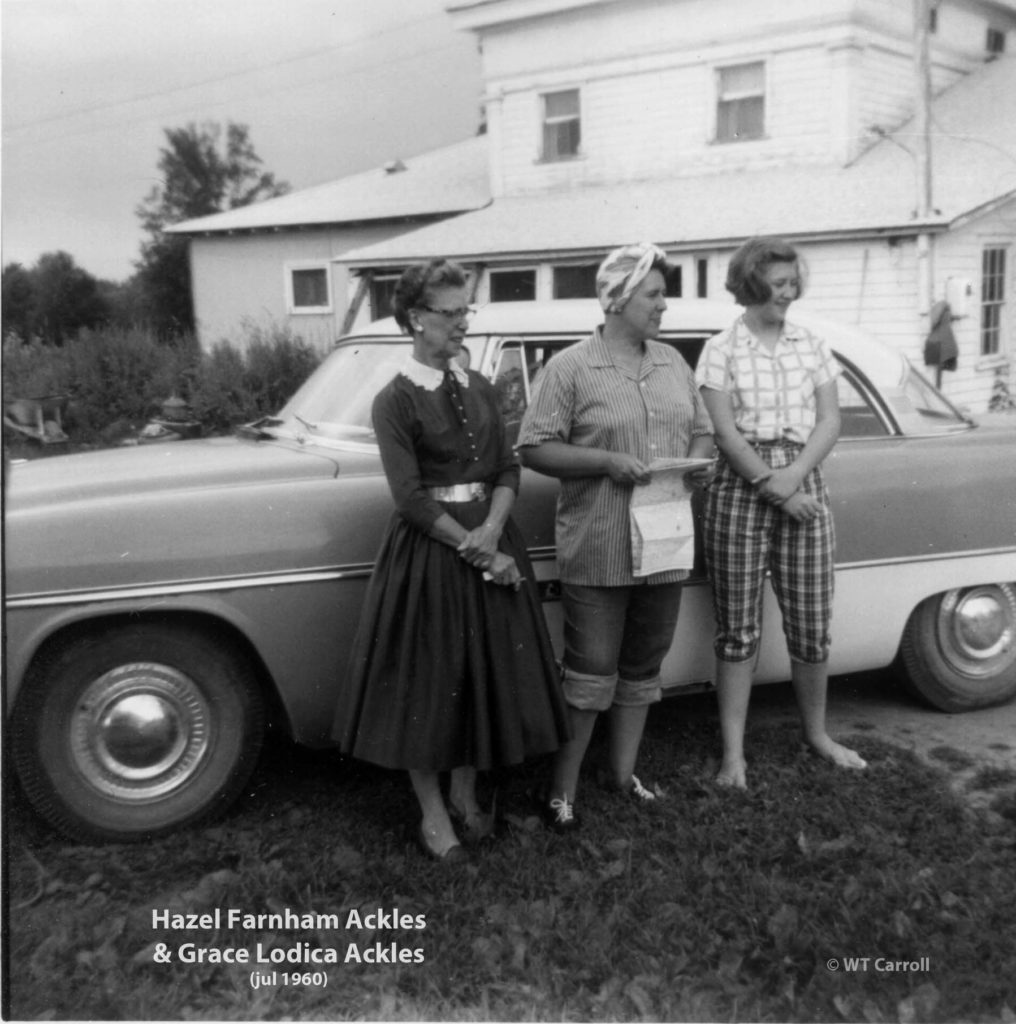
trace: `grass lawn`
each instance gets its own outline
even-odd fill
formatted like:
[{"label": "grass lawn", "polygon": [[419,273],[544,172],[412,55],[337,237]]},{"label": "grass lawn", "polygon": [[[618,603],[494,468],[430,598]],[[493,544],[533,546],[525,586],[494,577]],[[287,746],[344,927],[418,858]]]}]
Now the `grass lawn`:
[{"label": "grass lawn", "polygon": [[[21,1019],[246,1019],[806,1021],[1014,1021],[1016,978],[1016,826],[1011,818],[974,811],[950,792],[943,772],[867,735],[851,739],[871,764],[867,773],[840,773],[804,751],[791,724],[749,724],[750,794],[717,790],[710,782],[717,745],[715,721],[683,716],[681,699],[653,710],[638,771],[643,781],[661,783],[669,796],[650,814],[626,803],[596,781],[603,741],[595,739],[580,794],[583,831],[564,838],[543,831],[525,798],[544,766],[535,764],[495,779],[505,832],[467,868],[452,869],[426,861],[406,837],[417,817],[405,777],[279,743],[266,755],[243,799],[224,821],[134,846],[85,847],[64,841],[34,819],[15,790],[7,805],[9,1016]],[[187,931],[153,927],[152,910],[211,915],[219,908],[221,925]],[[205,951],[246,950],[249,964],[184,963],[180,951],[188,943]],[[367,962],[394,953],[409,963]],[[248,917],[228,926],[228,907]],[[253,988],[251,972],[275,978]],[[337,963],[309,963],[316,950]],[[376,921],[377,910],[409,918]],[[287,927],[285,912],[309,916]],[[172,961],[154,961],[160,942]]]}]

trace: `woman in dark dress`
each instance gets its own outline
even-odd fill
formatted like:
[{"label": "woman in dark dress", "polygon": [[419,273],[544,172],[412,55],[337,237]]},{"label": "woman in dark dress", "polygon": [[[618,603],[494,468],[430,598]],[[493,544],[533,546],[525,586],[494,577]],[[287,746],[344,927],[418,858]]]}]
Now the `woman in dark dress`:
[{"label": "woman in dark dress", "polygon": [[[465,858],[448,811],[459,819],[466,840],[491,834],[493,821],[476,803],[476,773],[556,750],[568,737],[567,717],[556,666],[522,537],[509,515],[518,487],[519,471],[504,428],[494,387],[483,377],[458,365],[469,315],[465,275],[456,264],[439,260],[405,271],[397,286],[394,299],[396,321],[413,337],[413,356],[373,401],[373,420],[384,469],[396,506],[377,559],[337,711],[335,732],[343,752],[385,767],[408,770],[423,815],[418,840],[425,853],[442,860]],[[450,770],[449,807],[445,805],[439,775]]]}]

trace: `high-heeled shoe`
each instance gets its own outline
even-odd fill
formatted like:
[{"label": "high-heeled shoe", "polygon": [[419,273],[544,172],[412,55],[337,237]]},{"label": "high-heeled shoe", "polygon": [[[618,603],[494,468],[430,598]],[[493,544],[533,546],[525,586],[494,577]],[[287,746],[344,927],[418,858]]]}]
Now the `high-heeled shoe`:
[{"label": "high-heeled shoe", "polygon": [[452,865],[469,863],[470,859],[469,854],[460,843],[454,844],[442,853],[437,852],[430,844],[421,824],[415,834],[416,843],[421,851],[430,859],[440,863]]}]

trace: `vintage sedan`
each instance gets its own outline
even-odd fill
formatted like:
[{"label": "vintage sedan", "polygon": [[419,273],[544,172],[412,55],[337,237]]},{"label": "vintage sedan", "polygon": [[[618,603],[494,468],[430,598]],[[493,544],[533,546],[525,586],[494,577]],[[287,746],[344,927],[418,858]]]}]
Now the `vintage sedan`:
[{"label": "vintage sedan", "polygon": [[[372,563],[392,505],[370,423],[371,400],[411,349],[389,320],[343,340],[278,415],[250,425],[236,435],[53,458],[15,465],[10,473],[6,526],[6,657],[10,744],[23,788],[40,814],[67,834],[88,840],[135,841],[203,819],[226,807],[247,781],[269,724],[303,744],[329,745],[334,708]],[[1016,423],[978,426],[955,408],[900,356],[860,332],[798,313],[794,318],[825,333],[844,369],[839,384],[843,436],[826,463],[839,537],[832,673],[885,667],[898,658],[909,685],[940,709],[957,711],[1011,699],[1016,689]],[[473,365],[497,384],[508,423],[518,423],[539,372],[556,351],[584,336],[600,317],[595,302],[494,303],[475,315],[467,342]],[[708,586],[699,570],[689,582],[674,646],[663,667],[668,686],[675,694],[710,684],[712,623]],[[516,516],[528,540],[552,635],[561,635],[553,538],[556,480],[525,471]],[[672,301],[661,336],[694,363],[705,339],[736,315],[730,304]],[[790,676],[777,609],[768,594],[758,678],[769,682]]]}]

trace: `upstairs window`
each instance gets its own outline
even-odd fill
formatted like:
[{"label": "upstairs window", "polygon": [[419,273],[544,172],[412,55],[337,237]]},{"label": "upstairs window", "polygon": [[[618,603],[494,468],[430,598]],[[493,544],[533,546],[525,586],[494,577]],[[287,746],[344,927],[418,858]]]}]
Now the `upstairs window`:
[{"label": "upstairs window", "polygon": [[1001,344],[1003,315],[1005,307],[1006,248],[993,246],[984,248],[982,256],[981,313],[980,350],[982,356],[1001,355]]},{"label": "upstairs window", "polygon": [[578,156],[581,138],[580,125],[579,90],[573,89],[558,92],[543,94],[543,141],[542,160],[547,161],[559,161]]},{"label": "upstairs window", "polygon": [[763,61],[718,69],[718,93],[716,141],[721,142],[735,142],[763,138],[765,126],[765,66]]},{"label": "upstairs window", "polygon": [[987,60],[992,61],[1005,52],[1005,44],[1006,40],[1005,33],[997,29],[992,28],[988,28],[986,35],[986,44]]},{"label": "upstairs window", "polygon": [[289,267],[287,278],[289,313],[317,313],[330,312],[332,307],[330,294],[328,264],[295,266]]}]

